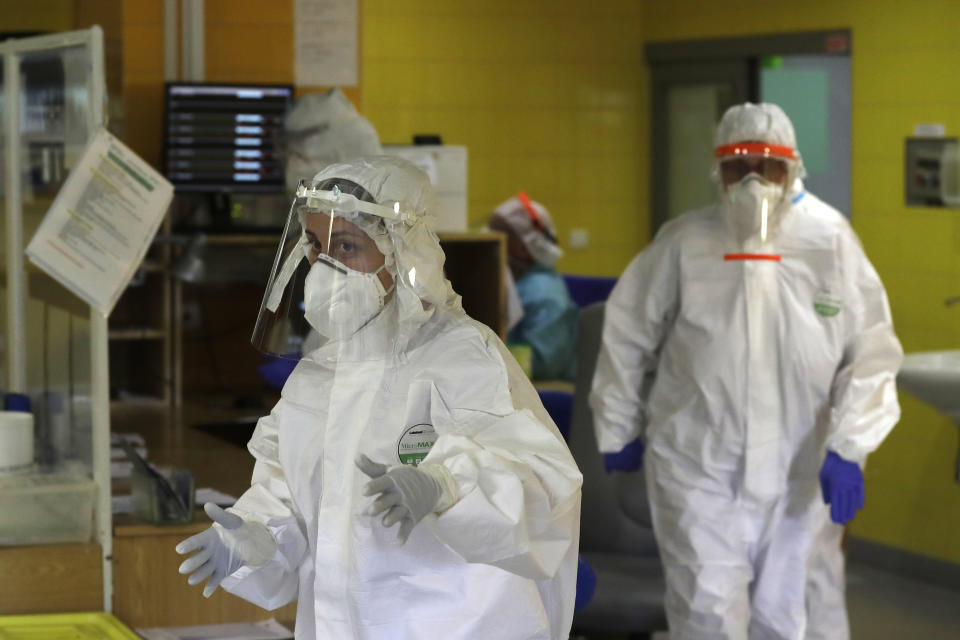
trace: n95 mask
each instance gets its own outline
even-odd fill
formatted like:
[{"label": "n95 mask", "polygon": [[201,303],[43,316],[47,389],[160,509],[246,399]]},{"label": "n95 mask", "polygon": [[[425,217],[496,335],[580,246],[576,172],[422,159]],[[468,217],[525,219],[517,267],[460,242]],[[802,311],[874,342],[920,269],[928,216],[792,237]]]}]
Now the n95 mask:
[{"label": "n95 mask", "polygon": [[784,210],[783,203],[785,191],[782,185],[768,181],[756,174],[750,174],[738,182],[726,187],[722,197],[722,204],[727,224],[741,244],[751,237],[757,237],[764,243],[777,231]]},{"label": "n95 mask", "polygon": [[385,298],[390,291],[385,290],[378,276],[385,266],[380,267],[371,274],[354,270],[325,255],[319,255],[306,276],[304,284],[304,313],[307,320],[318,333],[331,340],[341,340],[352,336],[377,315],[383,307]]}]

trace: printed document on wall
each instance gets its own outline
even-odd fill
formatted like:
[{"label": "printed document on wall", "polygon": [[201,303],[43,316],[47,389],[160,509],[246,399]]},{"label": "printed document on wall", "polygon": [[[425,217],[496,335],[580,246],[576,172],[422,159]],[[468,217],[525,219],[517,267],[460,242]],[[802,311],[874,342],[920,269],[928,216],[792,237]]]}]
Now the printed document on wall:
[{"label": "printed document on wall", "polygon": [[357,0],[294,0],[295,83],[299,86],[349,87],[358,86],[358,13]]},{"label": "printed document on wall", "polygon": [[155,235],[173,197],[173,186],[156,171],[105,129],[101,129],[91,140],[78,163],[71,172],[26,250],[32,262],[104,315],[108,315],[140,264]]}]

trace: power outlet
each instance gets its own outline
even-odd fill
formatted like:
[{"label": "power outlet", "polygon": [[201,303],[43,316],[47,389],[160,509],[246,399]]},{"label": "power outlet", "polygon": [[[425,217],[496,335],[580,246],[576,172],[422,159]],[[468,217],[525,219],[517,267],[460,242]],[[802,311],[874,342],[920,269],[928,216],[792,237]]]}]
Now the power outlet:
[{"label": "power outlet", "polygon": [[181,324],[183,329],[188,330],[198,329],[201,325],[200,308],[198,302],[184,302],[181,307]]},{"label": "power outlet", "polygon": [[570,229],[569,236],[569,248],[576,250],[582,250],[587,248],[589,244],[589,229],[581,228]]}]

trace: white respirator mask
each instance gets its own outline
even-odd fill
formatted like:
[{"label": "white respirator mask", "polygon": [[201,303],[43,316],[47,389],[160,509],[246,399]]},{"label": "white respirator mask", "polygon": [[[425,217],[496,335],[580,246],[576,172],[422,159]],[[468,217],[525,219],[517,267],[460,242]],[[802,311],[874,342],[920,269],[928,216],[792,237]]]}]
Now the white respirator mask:
[{"label": "white respirator mask", "polygon": [[316,331],[331,340],[340,340],[350,337],[372,320],[383,309],[385,297],[396,287],[385,290],[378,275],[385,265],[370,273],[356,271],[324,255],[320,255],[306,276],[304,283],[304,313],[307,320]]},{"label": "white respirator mask", "polygon": [[764,243],[776,233],[784,210],[783,203],[785,192],[784,185],[771,182],[756,174],[751,173],[738,182],[727,186],[722,196],[722,204],[727,223],[741,244],[751,237],[757,237]]}]

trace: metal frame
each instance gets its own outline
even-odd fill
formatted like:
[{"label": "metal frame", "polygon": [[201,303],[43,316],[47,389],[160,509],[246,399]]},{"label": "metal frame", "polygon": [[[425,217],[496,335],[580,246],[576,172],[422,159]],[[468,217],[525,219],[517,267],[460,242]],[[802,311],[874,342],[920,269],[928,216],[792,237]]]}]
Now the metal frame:
[{"label": "metal frame", "polygon": [[831,54],[850,56],[852,49],[852,37],[850,29],[837,29],[833,30],[786,33],[710,39],[699,39],[663,42],[651,42],[645,46],[645,59],[649,63],[735,59],[776,55]]},{"label": "metal frame", "polygon": [[175,80],[179,77],[178,25],[178,0],[164,0],[163,31],[164,53],[164,80],[168,82]]},{"label": "metal frame", "polygon": [[[732,105],[750,99],[757,89],[750,82],[751,69],[744,61],[722,60],[700,64],[691,62],[658,64],[651,67],[651,150],[653,157],[659,159],[658,151],[667,149],[669,129],[667,125],[669,114],[668,87],[689,84],[701,84],[713,81],[718,83],[729,82],[732,90]],[[668,217],[668,186],[670,182],[669,167],[667,163],[656,160],[650,163],[651,191],[651,238]]]},{"label": "metal frame", "polygon": [[[0,44],[0,55],[3,59],[6,117],[3,124],[6,134],[6,159],[5,194],[7,237],[7,285],[8,329],[7,344],[11,391],[26,392],[26,346],[24,320],[24,261],[20,170],[21,160],[19,99],[21,91],[19,70],[21,58],[26,54],[69,48],[84,47],[89,50],[91,62],[87,83],[89,101],[87,129],[90,136],[106,124],[104,108],[106,100],[104,65],[103,33],[100,27],[96,26],[86,30],[5,41]],[[112,525],[110,457],[109,367],[107,318],[91,307],[90,312],[93,477],[98,487],[95,509],[95,532],[102,551],[103,589],[103,609],[108,612],[112,609]]]},{"label": "metal frame", "polygon": [[183,79],[195,82],[203,82],[205,78],[205,19],[204,0],[181,0],[181,31],[182,35],[181,44],[181,71]]}]

